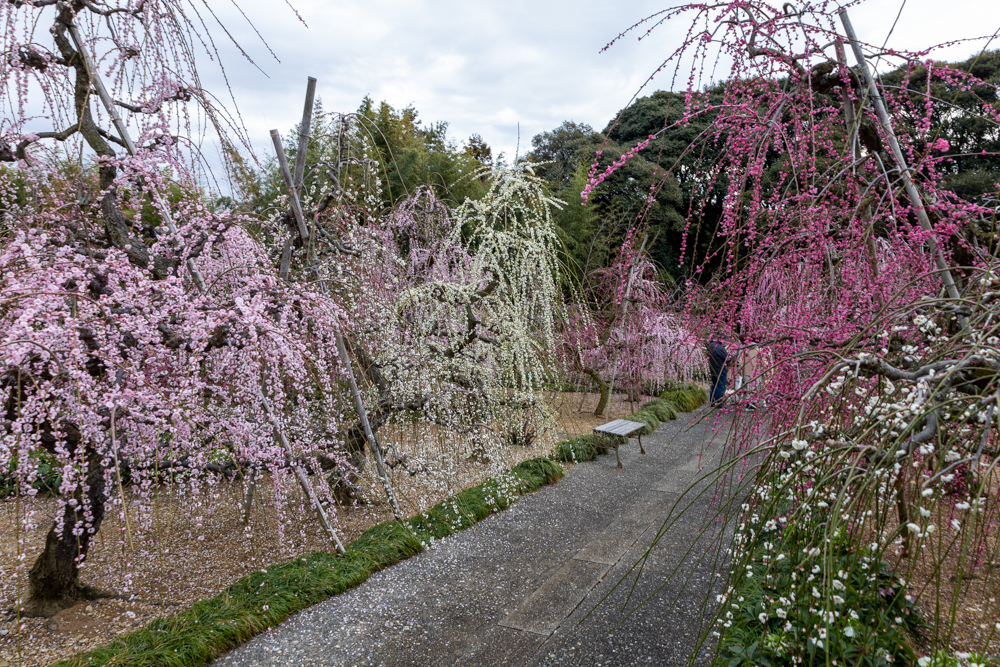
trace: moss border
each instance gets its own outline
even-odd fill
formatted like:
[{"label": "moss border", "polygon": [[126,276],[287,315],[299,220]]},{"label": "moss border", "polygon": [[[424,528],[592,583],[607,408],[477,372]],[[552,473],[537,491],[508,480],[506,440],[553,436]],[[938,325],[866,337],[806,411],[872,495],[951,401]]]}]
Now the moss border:
[{"label": "moss border", "polygon": [[372,574],[424,550],[432,540],[452,535],[509,506],[520,496],[534,491],[561,478],[565,471],[549,458],[537,458],[522,462],[503,475],[455,494],[424,513],[402,522],[385,522],[366,531],[348,546],[345,554],[316,553],[248,575],[228,587],[220,595],[197,602],[188,610],[173,616],[155,620],[146,627],[115,639],[108,645],[53,663],[51,667],[78,667],[110,664],[149,667],[189,667],[205,665],[222,654],[306,608],[364,582]]}]

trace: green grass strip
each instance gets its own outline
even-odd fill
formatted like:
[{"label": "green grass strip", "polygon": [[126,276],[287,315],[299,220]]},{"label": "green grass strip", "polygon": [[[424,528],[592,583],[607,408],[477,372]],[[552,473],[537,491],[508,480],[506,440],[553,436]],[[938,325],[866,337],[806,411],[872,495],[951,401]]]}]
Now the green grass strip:
[{"label": "green grass strip", "polygon": [[[655,431],[662,422],[676,419],[679,412],[691,412],[707,402],[707,396],[705,390],[694,384],[685,384],[668,389],[660,397],[643,405],[639,410],[626,418],[630,420],[643,423],[647,425],[640,431],[641,435],[647,435]],[[553,460],[565,462],[582,462],[595,460],[598,455],[607,452],[608,444],[613,442],[610,436],[597,440],[593,434],[586,434],[557,443],[551,456]],[[619,438],[620,443],[624,443],[625,438]]]},{"label": "green grass strip", "polygon": [[361,583],[374,573],[420,552],[433,540],[451,535],[510,505],[519,497],[558,480],[565,473],[558,464],[547,458],[537,458],[517,464],[506,474],[460,492],[423,513],[404,522],[387,522],[369,529],[349,545],[345,554],[315,553],[244,577],[215,597],[200,601],[183,613],[154,621],[145,628],[117,638],[109,645],[54,663],[53,667],[76,667],[106,665],[189,667],[204,665],[220,655],[304,609]]}]

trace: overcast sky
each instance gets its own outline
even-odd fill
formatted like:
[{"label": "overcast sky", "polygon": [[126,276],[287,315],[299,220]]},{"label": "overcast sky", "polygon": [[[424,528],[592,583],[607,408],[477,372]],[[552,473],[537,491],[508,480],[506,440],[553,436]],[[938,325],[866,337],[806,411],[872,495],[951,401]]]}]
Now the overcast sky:
[{"label": "overcast sky", "polygon": [[[291,0],[302,20],[280,0],[239,0],[245,19],[230,0],[209,0],[214,11],[258,66],[248,63],[219,31],[214,30],[234,96],[258,154],[268,154],[268,130],[275,127],[286,133],[300,118],[307,75],[318,78],[318,92],[327,110],[354,111],[365,94],[399,108],[412,104],[425,122],[444,120],[450,123],[449,136],[460,142],[477,132],[498,152],[513,156],[520,138],[520,153],[530,150],[530,138],[567,120],[586,122],[599,129],[628,101],[665,56],[676,47],[687,25],[665,25],[641,43],[632,35],[601,54],[600,49],[623,29],[670,4],[653,0],[610,1],[582,0]],[[941,0],[907,0],[888,45],[912,51],[948,41],[994,33],[1000,25],[1000,6],[996,0],[949,0],[943,12]],[[869,0],[850,12],[862,41],[882,44],[904,0]],[[981,42],[945,47],[936,58],[960,60],[983,47]],[[202,67],[204,86],[216,90],[222,83],[215,67]],[[669,80],[655,81],[650,91],[669,87]],[[246,20],[251,21],[273,52],[273,56]]]}]

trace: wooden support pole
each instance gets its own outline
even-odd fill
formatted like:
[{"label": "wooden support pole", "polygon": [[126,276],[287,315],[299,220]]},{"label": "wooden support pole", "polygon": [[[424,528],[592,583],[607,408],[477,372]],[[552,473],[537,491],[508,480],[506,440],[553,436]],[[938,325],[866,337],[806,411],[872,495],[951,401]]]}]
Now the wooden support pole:
[{"label": "wooden support pole", "polygon": [[[75,24],[71,22],[68,26],[68,30],[78,52],[84,60],[85,66],[103,105],[111,117],[114,124],[119,133],[128,153],[134,157],[137,153],[137,149],[130,136],[124,123],[117,112],[115,104],[104,84],[97,70],[93,65],[89,52],[84,47],[83,41]],[[161,211],[161,215],[171,234],[176,234],[177,230],[169,211],[158,190],[153,189],[153,194]],[[186,265],[200,291],[206,290],[206,285],[192,258],[187,258]],[[183,240],[180,240],[179,250],[183,251]]]},{"label": "wooden support pole", "polygon": [[928,241],[940,278],[949,297],[958,300],[959,294],[949,267],[942,251],[933,235],[934,230],[921,197],[911,177],[910,172],[893,130],[891,122],[875,82],[871,74],[856,34],[845,9],[841,9],[839,15],[868,90],[868,95],[872,102],[881,126],[886,135],[895,161],[913,210],[922,229],[930,233]]},{"label": "wooden support pole", "polygon": [[286,185],[286,189],[289,195],[291,206],[297,225],[300,236],[304,243],[309,237],[309,233],[301,207],[297,191],[294,186],[293,177],[291,173],[278,130],[272,129],[270,133],[278,160],[280,169]]},{"label": "wooden support pole", "polygon": [[275,438],[283,448],[295,473],[301,487],[314,507],[321,524],[331,537],[340,553],[345,553],[344,546],[335,530],[330,523],[324,507],[315,492],[307,476],[300,466],[296,465],[294,454],[289,442],[271,409],[270,404],[262,388],[260,388],[259,393],[267,419],[271,421]]},{"label": "wooden support pole", "polygon": [[364,434],[375,459],[377,470],[388,498],[392,507],[395,519],[402,521],[403,517],[397,502],[394,491],[384,466],[380,448],[374,432],[371,428],[359,389],[354,377],[349,357],[341,333],[336,331],[336,345],[343,364]]},{"label": "wooden support pole", "polygon": [[303,184],[311,122],[317,81],[315,77],[308,77],[306,96],[302,119],[299,130],[299,140],[296,157],[293,183],[296,194],[300,195]]},{"label": "wooden support pole", "polygon": [[293,245],[291,237],[290,237],[285,240],[280,262],[279,273],[280,279],[287,282],[289,279],[291,261],[293,250]]},{"label": "wooden support pole", "polygon": [[[846,133],[849,149],[850,159],[857,161],[858,157],[857,132],[858,134],[857,117],[853,102],[851,98],[850,93],[846,86],[841,85],[841,93],[846,129]],[[848,68],[846,54],[843,39],[838,37],[835,42],[835,49],[839,65],[843,70]]]},{"label": "wooden support pole", "polygon": [[256,482],[256,471],[251,469],[248,475],[245,495],[243,523],[244,525],[248,525],[249,523],[255,488]]}]

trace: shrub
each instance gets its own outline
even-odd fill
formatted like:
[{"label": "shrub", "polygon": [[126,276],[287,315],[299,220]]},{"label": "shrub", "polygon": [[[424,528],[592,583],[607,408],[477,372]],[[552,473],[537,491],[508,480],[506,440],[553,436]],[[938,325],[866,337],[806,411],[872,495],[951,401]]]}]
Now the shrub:
[{"label": "shrub", "polygon": [[[570,462],[581,462],[594,460],[600,452],[595,444],[595,435],[583,435],[571,439],[562,441],[557,444],[553,453],[552,457],[555,461]],[[602,448],[606,452],[606,447]]]},{"label": "shrub", "polygon": [[696,409],[707,402],[707,395],[704,389],[700,386],[693,383],[684,383],[668,389],[660,394],[660,399],[673,403],[682,411],[688,412]]},{"label": "shrub", "polygon": [[658,417],[654,414],[652,410],[646,409],[641,409],[628,417],[629,420],[646,424],[646,426],[638,432],[642,435],[647,435],[653,432],[658,428],[660,421]]},{"label": "shrub", "polygon": [[679,411],[674,403],[664,400],[654,400],[645,404],[642,409],[651,411],[661,422],[676,419]]},{"label": "shrub", "polygon": [[914,665],[916,660],[907,635],[923,625],[906,590],[906,583],[876,553],[860,549],[848,539],[844,528],[832,539],[826,554],[812,548],[817,530],[823,532],[821,516],[797,524],[783,516],[777,521],[751,518],[745,533],[736,540],[749,545],[750,557],[734,566],[734,587],[718,600],[724,604],[718,620],[723,630],[714,667],[730,667],[846,664],[861,667],[885,667],[891,664]]}]

